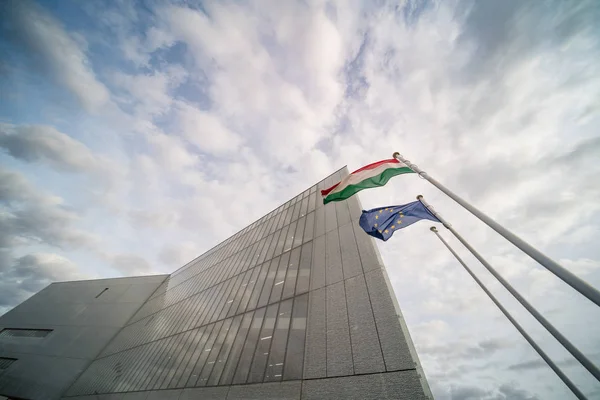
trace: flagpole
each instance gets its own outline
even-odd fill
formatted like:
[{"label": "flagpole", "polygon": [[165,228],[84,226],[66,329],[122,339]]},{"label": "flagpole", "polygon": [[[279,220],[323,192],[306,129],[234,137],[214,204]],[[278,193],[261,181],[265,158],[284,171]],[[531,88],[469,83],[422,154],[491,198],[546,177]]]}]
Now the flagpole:
[{"label": "flagpole", "polygon": [[459,256],[444,239],[439,233],[435,227],[431,227],[430,229],[440,240],[475,281],[494,303],[525,339],[536,351],[540,356],[574,394],[579,399],[586,399],[585,395],[577,388],[574,384],[558,367],[533,339],[521,326],[502,305],[496,298],[471,270]]},{"label": "flagpole", "polygon": [[572,273],[553,260],[542,253],[483,213],[455,194],[429,175],[415,164],[412,163],[396,151],[393,155],[394,158],[404,163],[420,176],[428,181],[497,232],[525,253],[591,301],[600,307],[600,292],[589,284]]},{"label": "flagpole", "polygon": [[425,201],[422,195],[416,197],[429,211],[437,217],[440,221],[485,267],[531,314],[534,318],[548,330],[556,340],[562,344],[564,348],[568,351],[600,382],[600,370],[574,345],[564,336],[541,314],[522,296],[470,245],[437,211]]}]

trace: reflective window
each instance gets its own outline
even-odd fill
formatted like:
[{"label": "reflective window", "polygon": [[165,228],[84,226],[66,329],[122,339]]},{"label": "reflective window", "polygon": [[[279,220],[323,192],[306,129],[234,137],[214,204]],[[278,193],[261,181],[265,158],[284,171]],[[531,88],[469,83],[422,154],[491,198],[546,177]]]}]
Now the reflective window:
[{"label": "reflective window", "polygon": [[306,225],[305,227],[303,241],[304,243],[308,241],[313,239],[314,228],[314,224],[315,212],[312,212],[307,215],[306,220]]},{"label": "reflective window", "polygon": [[286,225],[281,231],[281,233],[276,247],[273,255],[276,256],[280,255],[283,251],[283,249],[285,242],[287,238],[287,233],[289,229],[289,225]]},{"label": "reflective window", "polygon": [[239,329],[237,333],[227,360],[219,381],[221,385],[226,385],[231,384],[234,376],[234,373],[238,364],[240,355],[242,351],[250,328],[254,313],[252,310],[244,315]]},{"label": "reflective window", "polygon": [[201,334],[194,339],[195,343],[193,346],[194,352],[191,357],[176,387],[183,387],[188,385],[188,382],[195,381],[195,377],[193,381],[190,377],[195,366],[197,361],[204,349],[204,346],[214,327],[214,325],[210,325],[206,327],[201,329],[200,332]]},{"label": "reflective window", "polygon": [[285,281],[286,273],[289,261],[290,251],[282,255],[280,259],[276,275],[275,276],[271,293],[269,303],[273,303],[279,301],[281,298]]},{"label": "reflective window", "polygon": [[268,302],[271,294],[272,288],[275,278],[277,274],[278,264],[279,266],[280,257],[276,257],[271,261],[267,276],[264,281],[264,285],[258,303],[257,307],[261,307],[266,306]]},{"label": "reflective window", "polygon": [[271,243],[270,244],[269,249],[265,258],[265,260],[269,260],[273,257],[275,249],[276,246],[279,241],[279,236],[281,235],[282,231],[278,231],[276,232],[275,232]]},{"label": "reflective window", "polygon": [[229,309],[227,313],[227,317],[235,315],[243,296],[246,291],[253,272],[255,270],[249,270],[243,274],[240,285],[236,293],[232,295],[233,300]]},{"label": "reflective window", "polygon": [[300,259],[300,248],[298,247],[291,251],[287,269],[282,297],[283,299],[291,297],[294,295],[298,270],[299,263]]},{"label": "reflective window", "polygon": [[283,253],[284,252],[291,250],[294,241],[294,237],[296,230],[297,222],[293,222],[289,227],[288,230],[287,235],[283,249]]},{"label": "reflective window", "polygon": [[233,320],[234,319],[230,318],[224,321],[219,333],[211,349],[208,357],[197,381],[195,386],[203,386],[207,385],[208,380],[211,373],[217,360],[230,328]]},{"label": "reflective window", "polygon": [[261,330],[266,308],[262,308],[255,311],[253,320],[244,345],[233,380],[233,383],[245,383],[249,372],[256,346],[257,341]]},{"label": "reflective window", "polygon": [[304,356],[305,334],[307,321],[308,307],[308,293],[294,298],[293,308],[287,350],[286,358],[284,362],[284,374],[283,379],[287,380],[300,379],[302,378]]},{"label": "reflective window", "polygon": [[266,381],[277,381],[282,380],[284,366],[286,346],[288,337],[288,331],[290,323],[293,300],[292,298],[281,303],[278,312],[276,326],[273,335],[272,343],[264,379]]},{"label": "reflective window", "polygon": [[45,337],[53,331],[52,329],[32,329],[10,328],[5,328],[0,331],[0,338],[11,337],[20,337],[37,338],[41,338]]},{"label": "reflective window", "polygon": [[261,330],[259,336],[249,376],[247,382],[262,382],[266,365],[268,358],[272,341],[276,318],[277,318],[277,312],[279,304],[272,304],[267,309]]},{"label": "reflective window", "polygon": [[303,236],[306,219],[307,218],[303,217],[298,220],[296,230],[293,236],[293,243],[291,247],[292,248],[294,248],[302,244],[303,240]]},{"label": "reflective window", "polygon": [[243,294],[238,305],[237,310],[234,314],[238,314],[243,313],[246,309],[252,293],[256,284],[257,284],[257,279],[261,269],[261,265],[249,271],[250,276],[244,287],[240,289],[241,292],[243,288]]},{"label": "reflective window", "polygon": [[190,377],[188,381],[188,386],[194,387],[199,378],[200,374],[202,370],[205,365],[207,359],[217,338],[224,321],[219,321],[213,325],[212,331],[205,343],[203,351],[201,352],[194,368]]},{"label": "reflective window", "polygon": [[221,377],[223,371],[225,367],[226,362],[233,345],[236,336],[242,320],[242,316],[238,314],[233,320],[231,326],[228,331],[225,339],[223,343],[219,354],[214,364],[210,377],[207,382],[207,386],[212,386],[217,385]]},{"label": "reflective window", "polygon": [[302,246],[300,262],[299,261],[298,274],[296,288],[296,294],[304,293],[309,290],[310,282],[311,263],[312,257],[312,242],[308,242]]},{"label": "reflective window", "polygon": [[182,356],[178,366],[170,382],[167,386],[167,388],[173,388],[178,387],[179,381],[188,364],[190,359],[194,352],[194,346],[201,335],[202,331],[201,329],[197,329],[189,332],[189,334],[185,337],[184,342],[185,343],[182,349]]},{"label": "reflective window", "polygon": [[[308,198],[308,212],[314,211],[316,207],[317,195],[315,194],[316,190],[316,187],[314,193],[312,188],[311,191],[311,193]],[[319,199],[320,201],[320,197],[319,195]]]},{"label": "reflective window", "polygon": [[290,224],[288,223],[292,222],[293,211],[293,207],[291,207],[286,210],[286,214],[284,222],[284,226]]},{"label": "reflective window", "polygon": [[300,217],[302,217],[306,215],[308,211],[308,205],[309,201],[308,197],[304,197],[301,203],[300,213]]},{"label": "reflective window", "polygon": [[302,202],[297,202],[294,206],[292,215],[291,220],[292,221],[294,221],[298,219],[300,213],[301,203]]}]

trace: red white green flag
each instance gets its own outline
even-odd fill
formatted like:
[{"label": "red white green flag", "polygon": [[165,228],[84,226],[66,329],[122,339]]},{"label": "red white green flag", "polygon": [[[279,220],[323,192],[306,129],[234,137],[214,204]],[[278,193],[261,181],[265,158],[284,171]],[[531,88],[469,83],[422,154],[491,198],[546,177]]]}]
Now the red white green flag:
[{"label": "red white green flag", "polygon": [[334,201],[341,201],[345,200],[361,190],[385,185],[393,176],[408,173],[415,173],[407,165],[395,159],[387,159],[367,165],[353,172],[347,176],[340,182],[327,189],[321,191],[324,204]]}]

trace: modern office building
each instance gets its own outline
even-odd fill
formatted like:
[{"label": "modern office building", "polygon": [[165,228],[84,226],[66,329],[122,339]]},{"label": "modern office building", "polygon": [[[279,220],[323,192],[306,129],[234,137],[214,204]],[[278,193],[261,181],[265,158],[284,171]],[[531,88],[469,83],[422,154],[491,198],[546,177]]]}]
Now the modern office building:
[{"label": "modern office building", "polygon": [[346,167],[308,189],[170,275],[54,283],[0,318],[0,395],[21,399],[105,400],[278,399],[427,399],[431,396],[374,240],[360,229],[357,222],[361,212],[358,195],[344,201],[323,205],[318,191],[335,183],[348,173]]}]

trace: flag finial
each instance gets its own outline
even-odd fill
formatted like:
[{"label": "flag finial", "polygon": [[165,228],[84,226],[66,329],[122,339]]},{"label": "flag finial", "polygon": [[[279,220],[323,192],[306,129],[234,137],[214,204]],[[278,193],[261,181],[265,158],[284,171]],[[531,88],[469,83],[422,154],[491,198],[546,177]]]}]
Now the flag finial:
[{"label": "flag finial", "polygon": [[433,227],[430,227],[430,230],[434,232],[438,232],[436,227],[435,226],[431,226]]}]

